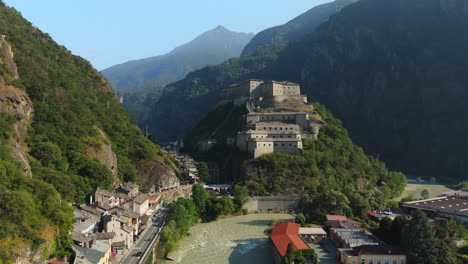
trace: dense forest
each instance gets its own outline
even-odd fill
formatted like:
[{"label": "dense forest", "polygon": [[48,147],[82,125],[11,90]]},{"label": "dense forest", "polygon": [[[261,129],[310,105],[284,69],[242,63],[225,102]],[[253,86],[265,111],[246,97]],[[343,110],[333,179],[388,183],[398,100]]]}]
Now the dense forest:
[{"label": "dense forest", "polygon": [[[10,44],[18,73],[18,78],[14,78],[10,68],[2,62],[0,75],[9,87],[23,91],[31,98],[33,110],[32,119],[27,125],[26,145],[32,177],[27,175],[12,157],[7,145],[9,139],[13,136],[12,125],[19,117],[6,114],[1,115],[1,126],[2,142],[1,147],[0,194],[0,262],[9,263],[29,248],[34,252],[39,249],[44,258],[67,255],[70,244],[68,233],[73,222],[73,211],[67,204],[71,202],[82,202],[88,193],[98,187],[109,188],[120,181],[129,181],[140,182],[142,177],[140,170],[160,152],[158,147],[145,138],[116,99],[114,92],[102,76],[86,61],[54,42],[48,34],[42,32],[27,21],[16,11],[0,1],[0,34],[4,35],[4,45]],[[116,159],[115,164],[119,167],[108,168],[96,155],[92,155],[93,150],[101,150],[103,146],[109,146]],[[7,86],[0,85],[0,95],[6,96]]]}]

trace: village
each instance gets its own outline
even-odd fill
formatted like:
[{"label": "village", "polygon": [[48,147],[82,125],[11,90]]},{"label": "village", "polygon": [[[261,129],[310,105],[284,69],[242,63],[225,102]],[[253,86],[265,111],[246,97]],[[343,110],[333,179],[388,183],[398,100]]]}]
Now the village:
[{"label": "village", "polygon": [[[72,248],[76,256],[74,263],[78,264],[97,263],[141,263],[157,243],[161,230],[164,225],[169,203],[172,199],[176,199],[181,195],[188,195],[183,190],[191,189],[191,183],[200,182],[195,162],[191,157],[169,150],[165,150],[166,154],[171,155],[180,163],[184,173],[188,178],[190,183],[164,188],[160,187],[144,194],[138,185],[127,181],[110,191],[98,188],[91,194],[87,196],[85,204],[77,205],[74,213],[76,220],[71,236],[74,244]],[[60,263],[56,261],[51,263]]]}]

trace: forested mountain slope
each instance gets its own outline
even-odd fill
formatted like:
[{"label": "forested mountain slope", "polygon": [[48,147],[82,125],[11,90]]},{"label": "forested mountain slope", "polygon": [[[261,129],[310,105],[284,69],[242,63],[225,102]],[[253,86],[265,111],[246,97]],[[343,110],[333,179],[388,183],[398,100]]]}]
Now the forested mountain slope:
[{"label": "forested mountain slope", "polygon": [[301,72],[301,81],[308,95],[326,105],[341,119],[355,141],[370,153],[377,155],[393,168],[397,168],[411,174],[423,176],[438,176],[443,179],[464,179],[468,171],[468,139],[467,135],[468,93],[468,56],[465,51],[468,47],[468,1],[430,0],[397,0],[393,1],[377,0],[363,0],[345,9],[319,28],[313,37],[303,40],[302,52],[307,58]]},{"label": "forested mountain slope", "polygon": [[329,17],[339,12],[344,7],[350,4],[359,1],[357,0],[339,0],[317,6],[302,14],[288,22],[282,25],[269,28],[258,33],[246,46],[242,52],[242,56],[253,54],[257,48],[273,44],[284,44],[297,41],[305,35],[309,34],[317,27],[321,24],[327,21]]},{"label": "forested mountain slope", "polygon": [[232,57],[238,57],[245,46],[253,37],[254,33],[239,33],[230,31],[222,26],[219,26],[214,29],[208,31],[198,36],[193,40],[176,48],[167,54],[148,58],[131,61],[105,69],[101,72],[107,79],[114,89],[124,92],[141,90],[151,88],[161,88],[168,84],[184,78],[187,73],[201,68],[207,65],[216,64],[220,63]]},{"label": "forested mountain slope", "polygon": [[[74,221],[73,210],[68,204],[72,202],[82,202],[86,194],[98,187],[110,188],[121,181],[145,182],[149,175],[142,174],[157,161],[159,148],[145,138],[116,99],[114,92],[102,76],[85,60],[72,54],[26,20],[16,11],[0,1],[0,179],[0,263],[46,258],[51,255],[62,256],[69,253],[70,246],[69,231]],[[163,173],[173,173],[169,167]]]},{"label": "forested mountain slope", "polygon": [[[163,103],[155,106],[153,113],[163,126],[154,123],[149,125],[159,129],[161,139],[184,135],[193,125],[192,120],[199,120],[202,115],[214,108],[220,89],[231,83],[251,77],[266,79],[287,80],[300,83],[309,100],[322,102],[341,120],[353,139],[369,153],[378,156],[391,168],[422,176],[438,176],[444,179],[463,179],[468,169],[468,152],[466,135],[468,106],[465,102],[468,94],[466,87],[468,83],[466,72],[468,65],[468,58],[463,51],[467,48],[468,26],[467,1],[431,0],[399,0],[395,1],[373,0],[362,0],[344,8],[314,31],[295,42],[266,46],[253,54],[190,74],[186,79],[169,86],[165,93]],[[190,116],[190,120],[176,125],[171,121],[173,114]],[[163,131],[166,126],[176,132],[170,136]],[[174,107],[174,99],[184,102],[183,106]]]}]

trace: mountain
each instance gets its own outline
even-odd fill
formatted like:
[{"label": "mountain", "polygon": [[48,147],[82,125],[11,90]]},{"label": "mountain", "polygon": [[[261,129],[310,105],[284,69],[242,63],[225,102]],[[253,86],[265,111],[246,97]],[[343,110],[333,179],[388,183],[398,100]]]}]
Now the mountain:
[{"label": "mountain", "polygon": [[153,144],[144,137],[117,100],[114,91],[102,76],[85,60],[72,54],[67,49],[53,41],[49,35],[42,32],[27,21],[17,12],[0,1],[0,230],[0,263],[29,263],[32,259],[36,261],[53,256],[62,257],[70,254],[71,243],[69,234],[74,222],[73,208],[69,204],[83,202],[86,195],[99,187],[109,189],[123,181],[130,181],[142,184],[142,188],[151,188],[161,177],[175,176],[174,171],[167,165],[158,146]]},{"label": "mountain", "polygon": [[419,176],[435,176],[443,180],[465,180],[468,172],[468,138],[465,132],[468,127],[468,106],[465,102],[468,98],[468,55],[464,52],[468,47],[468,1],[430,0],[406,1],[363,0],[346,8],[327,23],[323,24],[313,37],[303,40],[303,52],[307,57],[301,71],[301,81],[309,96],[327,105],[343,122],[353,139],[370,153],[377,155],[391,167]]},{"label": "mountain", "polygon": [[190,42],[176,48],[167,54],[128,62],[105,69],[102,72],[113,88],[119,91],[132,91],[150,88],[161,88],[168,84],[184,78],[187,73],[201,68],[207,65],[216,64],[220,63],[231,57],[238,57],[246,44],[251,40],[254,35],[253,33],[239,33],[230,31],[222,26],[219,26],[200,35]]},{"label": "mountain", "polygon": [[[468,112],[466,101],[468,80],[465,73],[468,62],[468,57],[463,51],[468,47],[464,39],[468,38],[467,13],[468,1],[430,0],[408,1],[361,0],[344,8],[320,26],[296,41],[288,43],[278,43],[261,47],[251,54],[191,73],[185,79],[168,86],[159,103],[154,106],[151,114],[153,118],[149,123],[158,139],[167,140],[184,136],[204,115],[215,108],[221,89],[232,83],[250,78],[285,80],[299,83],[311,101],[318,101],[324,104],[340,119],[354,141],[367,152],[386,162],[390,168],[403,171],[416,176],[435,176],[445,181],[465,179],[468,169],[468,140],[464,132],[468,126],[465,116]],[[175,116],[183,117],[176,121]]]},{"label": "mountain", "polygon": [[247,44],[242,52],[242,56],[251,55],[257,48],[273,44],[285,43],[297,41],[305,35],[309,34],[317,27],[328,20],[333,15],[339,12],[344,7],[359,0],[338,0],[329,3],[323,4],[313,8],[290,21],[282,25],[266,29],[260,32]]},{"label": "mountain", "polygon": [[[296,56],[290,57],[289,68],[277,64],[278,56],[287,45],[283,38],[271,45],[251,44],[263,42],[264,38],[254,37],[251,42],[241,58],[233,58],[221,64],[209,66],[188,74],[185,79],[168,85],[162,93],[162,99],[153,105],[150,112],[145,115],[149,117],[141,126],[147,127],[157,141],[168,141],[181,138],[207,113],[214,109],[219,97],[220,90],[235,82],[242,81],[247,78],[278,79],[300,82],[286,77],[287,73],[298,72],[297,68],[302,65],[295,63]],[[328,18],[325,14],[332,15],[339,11],[343,5],[354,1],[338,0],[334,2],[315,7],[290,22],[286,25],[263,31],[259,34],[264,36],[268,32],[288,32],[283,34],[299,38],[300,34],[306,35],[312,33],[320,21],[325,22]]]}]

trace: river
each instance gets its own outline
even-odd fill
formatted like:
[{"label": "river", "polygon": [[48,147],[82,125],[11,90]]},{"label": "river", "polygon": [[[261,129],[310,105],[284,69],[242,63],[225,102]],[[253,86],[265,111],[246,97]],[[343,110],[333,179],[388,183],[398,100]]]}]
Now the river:
[{"label": "river", "polygon": [[264,234],[264,230],[273,219],[286,220],[294,218],[288,214],[250,214],[219,220],[214,222],[198,224],[192,227],[190,230],[191,235],[180,242],[177,250],[168,256],[175,260],[171,263],[194,264],[220,264],[224,263],[237,264],[269,264],[273,263],[272,250],[271,245],[268,239]]}]

